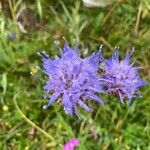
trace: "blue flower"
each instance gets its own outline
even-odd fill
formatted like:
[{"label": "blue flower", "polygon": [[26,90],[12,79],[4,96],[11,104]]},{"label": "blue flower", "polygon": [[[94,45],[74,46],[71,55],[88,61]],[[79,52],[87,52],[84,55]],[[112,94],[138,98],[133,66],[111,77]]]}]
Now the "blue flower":
[{"label": "blue flower", "polygon": [[134,48],[131,53],[127,52],[124,60],[120,60],[119,58],[119,54],[118,49],[109,60],[106,59],[101,56],[102,64],[100,67],[102,70],[101,78],[100,78],[103,83],[104,83],[104,87],[108,93],[112,93],[120,97],[120,100],[123,104],[126,97],[129,101],[133,98],[134,95],[139,94],[140,94],[139,87],[147,85],[146,84],[140,77],[138,73],[139,67],[133,67],[134,63],[134,62],[130,64],[130,57],[134,50]]},{"label": "blue flower", "polygon": [[88,57],[83,59],[79,56],[77,49],[73,49],[67,44],[65,44],[64,49],[60,49],[61,57],[56,56],[55,59],[51,59],[46,53],[41,53],[40,55],[42,58],[43,63],[43,67],[42,71],[46,74],[48,78],[44,87],[44,89],[48,95],[51,93],[50,99],[47,105],[43,106],[44,109],[47,109],[56,99],[59,104],[63,105],[65,112],[70,115],[76,114],[78,117],[78,113],[77,108],[79,105],[87,111],[92,111],[92,109],[86,105],[86,100],[92,100],[96,101],[102,105],[104,105],[103,101],[95,94],[98,92],[100,93],[102,89],[102,82],[100,81],[97,73],[98,69],[100,56],[99,52],[95,53]]}]

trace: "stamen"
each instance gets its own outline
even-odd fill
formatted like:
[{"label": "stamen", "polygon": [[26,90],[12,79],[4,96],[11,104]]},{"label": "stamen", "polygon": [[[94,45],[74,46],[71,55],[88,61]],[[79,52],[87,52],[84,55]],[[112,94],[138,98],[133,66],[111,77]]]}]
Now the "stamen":
[{"label": "stamen", "polygon": [[99,51],[101,54],[103,47],[102,43],[99,48]]},{"label": "stamen", "polygon": [[55,46],[58,48],[61,55],[62,57],[63,53],[63,50],[62,49],[57,42],[58,41],[54,41]]},{"label": "stamen", "polygon": [[65,44],[68,44],[68,42],[66,38],[64,36],[63,38],[65,42]]},{"label": "stamen", "polygon": [[130,56],[134,53],[135,49],[134,47],[131,49]]},{"label": "stamen", "polygon": [[45,53],[47,52],[43,51],[41,52],[37,52],[38,55],[43,58],[47,58],[48,60],[49,56]]},{"label": "stamen", "polygon": [[48,105],[44,105],[43,108],[43,109],[47,109],[48,107]]},{"label": "stamen", "polygon": [[43,57],[40,52],[37,52],[37,56],[38,55],[41,57]]},{"label": "stamen", "polygon": [[78,53],[79,51],[78,47],[79,43],[77,39],[73,39],[75,46],[74,48]]},{"label": "stamen", "polygon": [[120,47],[115,47],[115,51],[119,51]]},{"label": "stamen", "polygon": [[48,53],[47,55],[45,51],[41,51],[43,52],[40,54],[44,55],[42,56],[48,59],[49,57]]},{"label": "stamen", "polygon": [[37,66],[36,65],[36,69],[40,71],[42,70],[41,67]]}]

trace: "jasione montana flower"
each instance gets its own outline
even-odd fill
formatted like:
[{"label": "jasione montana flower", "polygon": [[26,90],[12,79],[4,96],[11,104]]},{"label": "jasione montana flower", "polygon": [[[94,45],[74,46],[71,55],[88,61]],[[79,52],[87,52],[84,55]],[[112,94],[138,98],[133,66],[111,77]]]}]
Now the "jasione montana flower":
[{"label": "jasione montana flower", "polygon": [[87,111],[91,111],[91,107],[90,109],[86,104],[86,100],[92,100],[96,101],[101,105],[105,104],[103,102],[96,94],[101,92],[102,86],[102,84],[97,74],[99,62],[100,57],[99,52],[95,53],[88,57],[83,59],[79,56],[77,49],[73,49],[68,45],[66,43],[63,50],[60,49],[61,57],[56,56],[55,59],[51,59],[46,53],[40,53],[41,58],[42,56],[43,66],[43,71],[47,76],[48,78],[44,87],[44,91],[45,90],[47,94],[52,93],[49,100],[48,104],[42,108],[46,109],[55,101],[63,105],[64,109],[65,110],[67,114],[72,115],[74,114],[78,115],[77,111],[77,107],[80,106],[86,110]]},{"label": "jasione montana flower", "polygon": [[139,94],[140,94],[139,87],[146,85],[146,82],[141,79],[138,73],[139,67],[134,67],[134,62],[130,64],[130,57],[134,50],[134,48],[131,53],[127,52],[126,55],[125,59],[121,60],[119,58],[119,54],[118,50],[113,54],[112,58],[108,59],[108,60],[104,58],[101,56],[102,65],[100,68],[102,69],[101,78],[104,84],[104,87],[108,93],[112,93],[120,97],[120,101],[123,103],[125,98],[126,98],[130,101],[134,95]]}]

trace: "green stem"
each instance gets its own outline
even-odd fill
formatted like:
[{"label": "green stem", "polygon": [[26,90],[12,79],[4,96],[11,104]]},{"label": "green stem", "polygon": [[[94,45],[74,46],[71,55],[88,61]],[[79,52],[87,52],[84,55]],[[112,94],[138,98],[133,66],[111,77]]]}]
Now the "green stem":
[{"label": "green stem", "polygon": [[13,8],[12,1],[10,0],[8,0],[9,8],[13,19],[15,23],[16,21],[16,16]]},{"label": "green stem", "polygon": [[95,116],[93,120],[96,121],[97,118],[99,114],[100,110],[100,109],[99,107],[98,111],[97,111]]},{"label": "green stem", "polygon": [[16,96],[15,95],[13,99],[14,103],[14,104],[17,110],[23,119],[33,127],[37,129],[37,130],[48,138],[52,141],[54,141],[56,140],[42,129],[39,127],[26,117],[20,109],[18,105],[16,100]]}]

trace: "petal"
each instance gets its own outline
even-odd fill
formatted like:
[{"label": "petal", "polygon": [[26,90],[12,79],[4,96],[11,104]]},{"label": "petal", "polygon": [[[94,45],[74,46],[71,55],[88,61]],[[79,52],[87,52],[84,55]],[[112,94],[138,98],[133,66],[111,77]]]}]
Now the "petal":
[{"label": "petal", "polygon": [[112,59],[113,60],[117,62],[115,63],[119,63],[119,54],[118,50],[113,54]]},{"label": "petal", "polygon": [[68,143],[63,146],[63,150],[70,150],[70,143]]},{"label": "petal", "polygon": [[84,59],[84,62],[85,68],[82,69],[87,69],[93,72],[94,70],[94,72],[98,69],[98,65],[100,60],[100,55],[98,51],[97,53],[95,53],[88,57]]},{"label": "petal", "polygon": [[68,52],[69,51],[73,49],[67,44],[65,44],[64,47],[64,53]]},{"label": "petal", "polygon": [[78,104],[87,111],[90,112],[93,110],[85,104],[81,99],[80,101],[79,99]]},{"label": "petal", "polygon": [[94,95],[89,98],[91,98],[99,103],[99,104],[104,105],[104,103],[98,96]]},{"label": "petal", "polygon": [[56,72],[58,70],[59,66],[59,59],[57,60],[51,60],[50,58],[46,59],[48,58],[44,58],[43,60],[42,58],[43,63],[44,73],[45,73],[49,76],[50,76]]},{"label": "petal", "polygon": [[121,64],[124,65],[129,65],[130,60],[130,56],[131,56],[129,52],[127,52],[126,55],[125,59],[121,61]]},{"label": "petal", "polygon": [[78,146],[80,144],[78,139],[74,138],[70,140],[70,144],[71,143],[76,146]]},{"label": "petal", "polygon": [[124,100],[124,96],[120,91],[118,92],[120,99],[121,103],[124,104],[123,98]]},{"label": "petal", "polygon": [[141,79],[140,78],[136,84],[138,87],[147,85],[148,83],[144,81]]},{"label": "petal", "polygon": [[55,100],[59,97],[60,93],[54,93],[51,97],[48,103],[48,104],[43,106],[43,109],[47,109]]},{"label": "petal", "polygon": [[65,92],[63,95],[63,101],[64,107],[66,111],[69,115],[73,115],[73,105],[69,98],[68,94]]},{"label": "petal", "polygon": [[48,92],[54,89],[55,89],[55,92],[57,89],[57,92],[59,87],[59,91],[63,89],[64,85],[62,81],[55,79],[54,81],[54,78],[51,82],[51,80],[48,80],[47,84],[42,88]]}]

